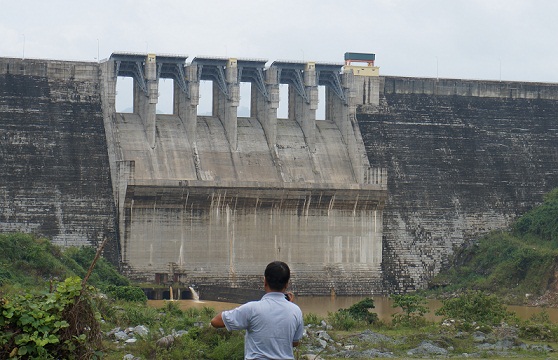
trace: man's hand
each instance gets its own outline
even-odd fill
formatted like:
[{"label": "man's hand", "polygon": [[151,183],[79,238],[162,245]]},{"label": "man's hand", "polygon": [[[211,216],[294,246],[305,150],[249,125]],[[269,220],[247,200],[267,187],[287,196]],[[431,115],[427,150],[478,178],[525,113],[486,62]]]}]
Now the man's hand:
[{"label": "man's hand", "polygon": [[290,292],[286,292],[285,295],[285,297],[288,301],[293,302],[294,302],[294,297],[295,299],[294,293]]}]

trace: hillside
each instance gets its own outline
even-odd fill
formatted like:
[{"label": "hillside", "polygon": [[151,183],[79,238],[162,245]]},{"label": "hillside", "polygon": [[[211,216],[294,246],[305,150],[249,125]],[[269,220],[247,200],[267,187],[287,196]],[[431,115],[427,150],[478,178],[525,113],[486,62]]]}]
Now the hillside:
[{"label": "hillside", "polygon": [[[48,239],[36,237],[28,234],[13,233],[11,234],[0,234],[0,283],[0,287],[18,286],[25,287],[40,287],[46,282],[53,280],[63,281],[66,277],[75,276],[84,277],[95,255],[95,249],[90,247],[69,247],[62,252],[61,248],[51,243]],[[110,285],[129,286],[130,282],[124,277],[102,256],[97,263],[89,279],[89,284],[102,288]]]},{"label": "hillside", "polygon": [[430,288],[445,293],[459,292],[466,289],[484,290],[504,297],[508,303],[524,303],[538,305],[558,306],[558,202],[558,188],[544,196],[544,202],[522,216],[506,231],[495,231],[476,241],[465,244],[456,252],[449,268],[437,275],[430,284]]}]

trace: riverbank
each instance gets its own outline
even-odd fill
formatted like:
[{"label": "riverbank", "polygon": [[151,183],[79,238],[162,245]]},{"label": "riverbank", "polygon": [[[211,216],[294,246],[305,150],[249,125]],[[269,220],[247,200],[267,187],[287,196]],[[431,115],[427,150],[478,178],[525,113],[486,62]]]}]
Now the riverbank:
[{"label": "riverbank", "polygon": [[[506,320],[495,319],[495,323],[458,320],[429,321],[419,316],[402,317],[396,322],[390,315],[390,321],[381,320],[370,323],[354,318],[346,311],[329,312],[327,317],[305,312],[305,334],[296,352],[296,359],[316,360],[386,358],[398,359],[419,358],[427,359],[436,358],[500,359],[509,358],[542,359],[558,359],[554,351],[558,346],[558,327],[549,319],[543,308],[539,313],[525,320],[503,314]],[[149,301],[149,306],[136,305],[147,314],[136,318],[145,317],[149,334],[140,335],[133,333],[138,326],[106,331],[106,343],[113,347],[106,352],[108,359],[119,360],[129,355],[126,359],[232,359],[243,359],[243,331],[231,332],[210,327],[207,321],[218,311],[234,307],[238,304],[184,300],[180,301]],[[495,314],[498,303],[483,303],[487,314]],[[347,307],[349,299],[344,298],[340,303]],[[386,303],[370,310],[386,308]],[[150,310],[155,308],[156,312],[152,316]],[[303,303],[308,299],[298,298]],[[145,331],[143,326],[139,326],[140,331]]]}]

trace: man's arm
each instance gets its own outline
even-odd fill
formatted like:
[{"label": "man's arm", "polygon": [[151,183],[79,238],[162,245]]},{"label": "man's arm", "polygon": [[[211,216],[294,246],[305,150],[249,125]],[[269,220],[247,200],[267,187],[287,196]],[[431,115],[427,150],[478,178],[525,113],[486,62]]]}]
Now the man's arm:
[{"label": "man's arm", "polygon": [[211,321],[211,325],[216,328],[221,328],[225,327],[225,325],[222,317],[222,313],[218,313]]}]

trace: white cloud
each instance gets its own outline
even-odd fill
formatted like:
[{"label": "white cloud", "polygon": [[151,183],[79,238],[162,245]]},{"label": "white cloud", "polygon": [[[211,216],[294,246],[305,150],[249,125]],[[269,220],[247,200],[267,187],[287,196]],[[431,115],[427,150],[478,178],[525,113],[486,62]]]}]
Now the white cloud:
[{"label": "white cloud", "polygon": [[132,51],[187,54],[192,58],[197,55],[209,55],[266,58],[270,60],[287,59],[342,61],[344,51],[375,52],[382,73],[391,75],[436,76],[436,61],[440,77],[498,78],[500,70],[504,79],[558,82],[558,70],[554,70],[553,60],[556,56],[553,41],[558,25],[554,18],[558,11],[558,2],[550,0],[422,0],[348,0],[344,1],[322,0],[286,0],[278,2],[266,2],[251,0],[226,1],[222,0],[183,0],[151,1],[143,0],[79,2],[64,0],[41,1],[21,0],[17,2],[0,0],[0,30],[3,36],[0,46],[0,56],[21,56],[25,34],[25,57],[91,60],[96,59],[98,43],[101,58],[108,57],[112,51]]}]

